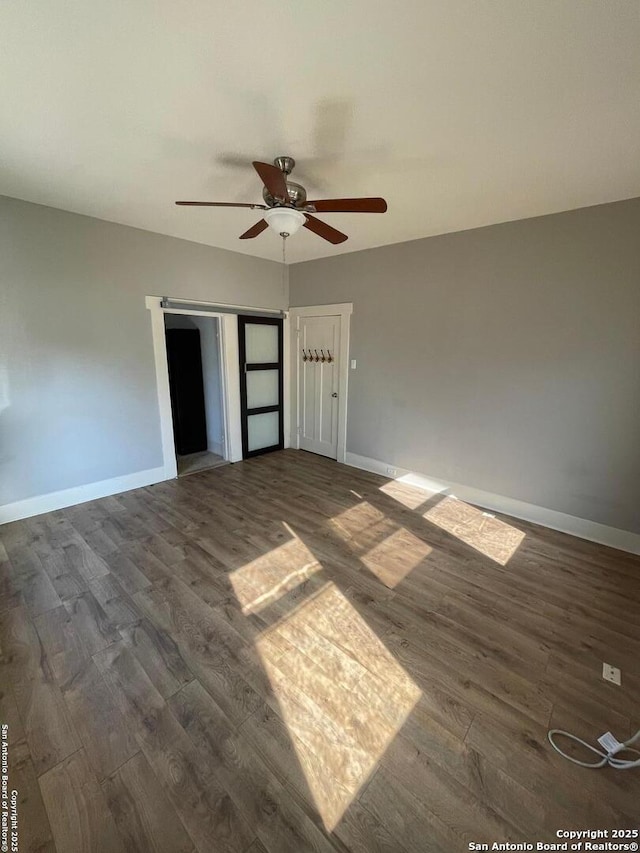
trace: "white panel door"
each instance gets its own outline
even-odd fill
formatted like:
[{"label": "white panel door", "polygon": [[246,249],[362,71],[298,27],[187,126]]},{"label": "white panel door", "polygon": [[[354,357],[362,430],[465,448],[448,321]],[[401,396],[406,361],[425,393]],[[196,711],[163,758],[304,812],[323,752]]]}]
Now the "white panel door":
[{"label": "white panel door", "polygon": [[338,405],[341,316],[299,317],[298,353],[299,367],[298,419],[300,448],[332,458],[337,458],[338,433]]}]

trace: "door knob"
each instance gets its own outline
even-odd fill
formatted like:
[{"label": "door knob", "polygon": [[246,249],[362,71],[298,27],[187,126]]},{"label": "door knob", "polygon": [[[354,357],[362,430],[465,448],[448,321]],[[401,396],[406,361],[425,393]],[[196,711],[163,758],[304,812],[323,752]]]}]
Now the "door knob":
[{"label": "door knob", "polygon": [[330,395],[334,398],[337,398],[338,396],[337,392],[334,392]]}]

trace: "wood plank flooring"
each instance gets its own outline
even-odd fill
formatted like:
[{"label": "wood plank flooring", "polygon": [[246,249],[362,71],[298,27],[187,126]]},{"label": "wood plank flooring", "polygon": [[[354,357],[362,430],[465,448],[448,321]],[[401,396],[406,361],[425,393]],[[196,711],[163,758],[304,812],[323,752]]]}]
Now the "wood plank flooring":
[{"label": "wood plank flooring", "polygon": [[[505,517],[496,518],[464,504],[301,452],[284,451],[0,527],[1,715],[9,727],[10,788],[18,788],[21,852],[286,853],[464,851],[471,842],[556,840],[557,829],[636,828],[640,810],[640,772],[586,771],[555,755],[545,737],[549,727],[565,728],[592,742],[609,728],[622,740],[640,725],[640,558]],[[601,681],[603,660],[623,669],[621,688]]]}]

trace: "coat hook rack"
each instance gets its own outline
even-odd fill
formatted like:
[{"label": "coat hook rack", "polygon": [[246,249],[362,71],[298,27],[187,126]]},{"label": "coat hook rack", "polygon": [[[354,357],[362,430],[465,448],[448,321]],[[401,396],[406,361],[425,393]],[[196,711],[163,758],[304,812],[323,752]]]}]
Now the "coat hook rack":
[{"label": "coat hook rack", "polygon": [[305,348],[301,349],[303,363],[304,362],[316,363],[317,362],[330,364],[335,361],[334,357],[328,349],[326,353],[321,347],[319,354],[317,349]]}]

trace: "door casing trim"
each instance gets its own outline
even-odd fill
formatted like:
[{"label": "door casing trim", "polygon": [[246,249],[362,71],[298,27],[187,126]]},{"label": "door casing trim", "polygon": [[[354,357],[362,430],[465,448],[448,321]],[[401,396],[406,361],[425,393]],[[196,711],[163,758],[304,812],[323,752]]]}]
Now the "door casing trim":
[{"label": "door casing trim", "polygon": [[219,338],[224,431],[225,435],[225,458],[231,462],[240,461],[242,457],[240,421],[240,403],[238,365],[237,315],[207,311],[168,309],[162,308],[162,297],[146,296],[145,304],[151,315],[151,320],[163,459],[164,479],[177,478],[177,464],[175,451],[165,334],[164,313],[183,314],[189,316],[217,317],[219,322]]},{"label": "door casing trim", "polygon": [[334,303],[325,305],[290,307],[289,312],[291,336],[290,340],[291,410],[291,446],[296,449],[300,449],[300,380],[298,339],[300,331],[300,318],[313,317],[336,316],[340,317],[340,365],[338,381],[338,422],[337,461],[345,464],[346,458],[349,360],[350,342],[350,321],[353,310],[353,303]]}]

